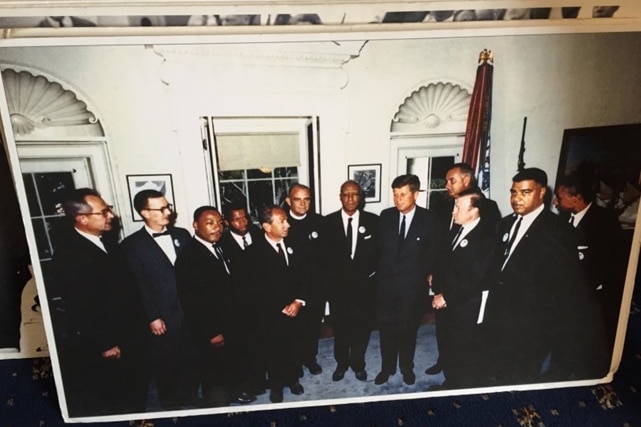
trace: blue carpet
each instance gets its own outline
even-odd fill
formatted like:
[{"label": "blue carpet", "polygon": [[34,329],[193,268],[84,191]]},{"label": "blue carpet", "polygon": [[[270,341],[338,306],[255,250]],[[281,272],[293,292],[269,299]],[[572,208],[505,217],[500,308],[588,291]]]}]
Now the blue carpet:
[{"label": "blue carpet", "polygon": [[[189,427],[204,426],[263,426],[270,427],[293,426],[307,427],[320,426],[502,426],[530,426],[534,427],[557,426],[617,426],[628,427],[641,426],[641,327],[640,296],[638,291],[633,300],[621,365],[612,383],[595,386],[533,391],[508,392],[333,405],[324,404],[320,406],[162,419],[112,422],[85,425],[158,427],[181,426]],[[0,427],[63,426],[56,395],[49,358],[9,360],[0,362]],[[351,395],[356,387],[367,395],[420,391],[429,383],[438,381],[438,377],[426,377],[421,371],[434,360],[426,360],[416,367],[417,385],[410,387],[403,385],[399,375],[391,378],[388,384],[380,388],[372,383],[379,366],[368,355],[370,379],[363,383],[355,381],[351,372],[347,372],[345,383],[332,383],[330,377],[334,367],[329,342],[321,346],[320,361],[326,371],[316,378],[307,373],[302,380],[307,392],[301,396],[285,395],[285,401],[316,399],[317,394],[326,399]],[[430,327],[422,329],[421,339],[429,339]],[[377,340],[373,333],[372,342],[374,350]],[[431,358],[436,355],[430,350]]]}]

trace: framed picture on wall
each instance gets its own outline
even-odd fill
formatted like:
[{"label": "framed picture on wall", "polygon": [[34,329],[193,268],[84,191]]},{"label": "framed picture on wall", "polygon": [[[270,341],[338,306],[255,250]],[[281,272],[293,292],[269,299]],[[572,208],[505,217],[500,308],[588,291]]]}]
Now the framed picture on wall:
[{"label": "framed picture on wall", "polygon": [[127,180],[130,204],[133,221],[139,222],[143,220],[134,207],[134,198],[137,193],[143,190],[156,190],[164,194],[169,203],[174,204],[174,196],[172,178],[171,174],[159,174],[155,175],[127,175]]},{"label": "framed picture on wall", "polygon": [[360,165],[348,165],[348,179],[356,181],[361,187],[366,203],[375,203],[381,201],[381,164],[364,164]]}]

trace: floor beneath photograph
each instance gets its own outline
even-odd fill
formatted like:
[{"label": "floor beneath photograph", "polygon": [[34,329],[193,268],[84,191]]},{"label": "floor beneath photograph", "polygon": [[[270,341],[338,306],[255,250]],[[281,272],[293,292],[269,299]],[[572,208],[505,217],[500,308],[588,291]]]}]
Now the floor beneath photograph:
[{"label": "floor beneath photograph", "polygon": [[[444,379],[442,374],[429,376],[424,373],[425,369],[435,363],[438,356],[435,338],[435,327],[433,323],[422,325],[418,330],[415,364],[416,384],[409,386],[404,384],[400,371],[389,378],[388,382],[382,385],[374,385],[374,379],[381,369],[381,360],[378,330],[372,332],[366,355],[366,369],[368,376],[367,381],[360,381],[355,378],[353,370],[348,371],[343,380],[336,382],[332,381],[332,375],[336,367],[333,355],[333,338],[322,338],[319,342],[319,352],[317,360],[324,371],[318,375],[312,375],[304,368],[304,376],[299,380],[306,392],[301,395],[292,395],[288,387],[283,390],[284,403],[328,399],[358,397],[419,392],[425,391],[432,385],[441,383]],[[257,396],[257,401],[251,404],[269,404],[269,390],[265,394]]]}]

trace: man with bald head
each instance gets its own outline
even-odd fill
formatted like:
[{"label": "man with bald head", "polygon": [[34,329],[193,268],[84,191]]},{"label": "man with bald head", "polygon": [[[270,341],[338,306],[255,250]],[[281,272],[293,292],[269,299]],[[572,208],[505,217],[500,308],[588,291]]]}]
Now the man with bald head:
[{"label": "man with bald head", "polygon": [[306,367],[313,376],[322,373],[322,368],[317,362],[318,344],[326,297],[323,283],[321,282],[323,273],[322,269],[324,249],[323,217],[313,211],[311,189],[307,186],[299,183],[293,185],[290,190],[286,202],[289,207],[288,214],[288,222],[291,227],[289,231],[288,240],[304,260],[304,270],[303,274],[307,291],[307,304],[306,309],[301,315],[301,341],[298,358],[300,363]]},{"label": "man with bald head", "polygon": [[334,381],[342,380],[346,371],[351,368],[358,380],[364,381],[368,378],[365,368],[365,355],[375,314],[376,274],[378,258],[378,216],[361,210],[364,200],[361,188],[357,182],[350,180],[341,185],[339,196],[342,205],[341,209],[325,217],[325,225],[327,240],[327,281],[329,288],[330,313],[334,336],[334,355],[337,365],[332,377]]}]

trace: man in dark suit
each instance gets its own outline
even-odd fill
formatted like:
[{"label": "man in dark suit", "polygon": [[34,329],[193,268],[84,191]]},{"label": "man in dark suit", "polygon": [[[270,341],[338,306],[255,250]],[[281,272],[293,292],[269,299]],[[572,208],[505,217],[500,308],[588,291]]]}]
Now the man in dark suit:
[{"label": "man in dark suit", "polygon": [[246,403],[254,401],[256,397],[241,391],[238,387],[238,378],[233,375],[233,358],[237,337],[234,333],[232,316],[233,304],[232,296],[231,267],[218,243],[223,233],[224,221],[215,207],[203,206],[195,210],[193,218],[194,236],[177,257],[175,265],[178,294],[185,314],[186,324],[191,330],[197,349],[199,366],[198,370],[204,406],[225,406],[231,402]]},{"label": "man in dark suit", "polygon": [[[452,214],[458,194],[466,190],[477,188],[477,181],[474,175],[474,171],[470,165],[466,163],[455,163],[450,167],[446,173],[445,179],[448,198],[446,202],[441,199],[435,198],[430,206],[430,210],[435,212],[439,220],[443,233],[450,238],[443,239],[449,243],[458,231],[459,225],[453,222]],[[485,198],[478,201],[484,206],[481,207],[484,213],[481,220],[486,223],[496,224],[501,218],[499,209],[495,201]],[[429,375],[434,375],[440,373],[442,368],[438,360],[435,364],[427,368],[425,373]],[[442,328],[437,328],[437,341],[441,341]]]},{"label": "man in dark suit", "polygon": [[492,281],[486,307],[487,331],[493,336],[487,345],[494,351],[488,372],[498,384],[514,384],[592,378],[608,371],[603,359],[604,333],[597,302],[583,281],[579,269],[572,229],[544,206],[548,176],[542,169],[527,168],[514,175],[510,194],[510,202],[514,213],[499,222],[495,245]]},{"label": "man in dark suit", "polygon": [[484,308],[488,288],[486,279],[489,266],[495,226],[491,221],[482,221],[484,196],[479,188],[471,188],[458,193],[452,215],[454,223],[458,226],[458,231],[450,241],[445,242],[442,251],[444,255],[433,277],[433,289],[435,293],[432,306],[436,311],[436,324],[438,341],[439,363],[442,367],[446,381],[438,388],[459,388],[485,385],[476,378],[484,371],[484,355],[479,353],[484,344],[483,326]]},{"label": "man in dark suit", "polygon": [[384,210],[380,215],[379,235],[380,251],[378,273],[377,300],[382,362],[381,370],[375,379],[375,384],[383,384],[396,372],[397,360],[406,385],[412,385],[415,381],[415,375],[413,371],[417,331],[427,307],[429,285],[438,245],[438,227],[436,219],[425,209],[416,205],[419,194],[420,182],[416,175],[402,175],[395,178],[392,184],[394,203],[395,207]]},{"label": "man in dark suit", "polygon": [[579,261],[590,288],[594,291],[602,305],[610,346],[613,345],[616,332],[624,284],[627,259],[625,251],[621,250],[622,234],[620,223],[614,211],[598,206],[594,201],[595,195],[590,185],[590,180],[573,175],[562,178],[556,189],[556,200],[562,222],[567,222],[573,226],[576,232]]},{"label": "man in dark suit", "polygon": [[289,206],[288,221],[291,226],[288,237],[288,241],[304,261],[302,274],[304,278],[307,292],[305,310],[300,314],[301,333],[298,359],[300,363],[306,367],[313,376],[322,373],[322,368],[317,362],[318,344],[321,326],[324,313],[326,297],[322,281],[323,250],[324,241],[323,218],[311,210],[311,190],[306,185],[296,184],[291,187],[286,202]]},{"label": "man in dark suit", "polygon": [[248,313],[255,320],[257,347],[264,354],[270,386],[270,402],[277,403],[283,401],[283,388],[288,386],[293,394],[302,394],[304,390],[298,379],[299,366],[297,352],[299,330],[298,317],[305,304],[300,265],[303,261],[297,252],[286,240],[290,227],[286,212],[279,207],[271,205],[262,209],[260,220],[265,234],[247,248],[247,256],[243,258],[247,267],[240,270],[247,275],[243,283],[243,294]]},{"label": "man in dark suit", "polygon": [[342,380],[346,371],[351,367],[357,379],[364,382],[367,378],[365,367],[365,354],[368,344],[375,313],[376,280],[375,276],[378,262],[378,216],[359,209],[363,201],[361,188],[357,182],[349,180],[342,184],[339,195],[343,209],[328,215],[325,219],[327,254],[327,281],[329,288],[330,313],[334,336],[334,355],[337,365],[332,377],[334,381]]},{"label": "man in dark suit", "polygon": [[119,248],[102,239],[103,235],[110,231],[115,217],[111,209],[94,189],[83,188],[74,191],[64,203],[65,214],[74,226],[56,244],[53,259],[53,278],[59,288],[63,290],[66,330],[56,332],[63,384],[70,416],[91,416],[145,411],[147,391],[147,377],[145,373],[144,347],[141,342],[145,332],[145,320],[141,315],[141,302]]},{"label": "man in dark suit", "polygon": [[253,243],[258,237],[262,237],[263,231],[252,224],[244,202],[235,202],[223,207],[223,213],[225,221],[228,228],[224,231],[219,243],[223,249],[227,257],[231,259],[233,264],[235,259],[243,254],[245,249]]},{"label": "man in dark suit", "polygon": [[173,208],[162,193],[155,190],[143,190],[134,196],[134,207],[146,223],[141,229],[124,239],[121,245],[129,264],[132,268],[137,285],[142,297],[150,334],[152,361],[161,405],[166,409],[175,409],[192,404],[196,397],[195,373],[190,371],[191,366],[190,355],[191,344],[183,327],[184,315],[177,293],[174,265],[177,256],[192,237],[186,229],[171,227],[173,216]]}]

